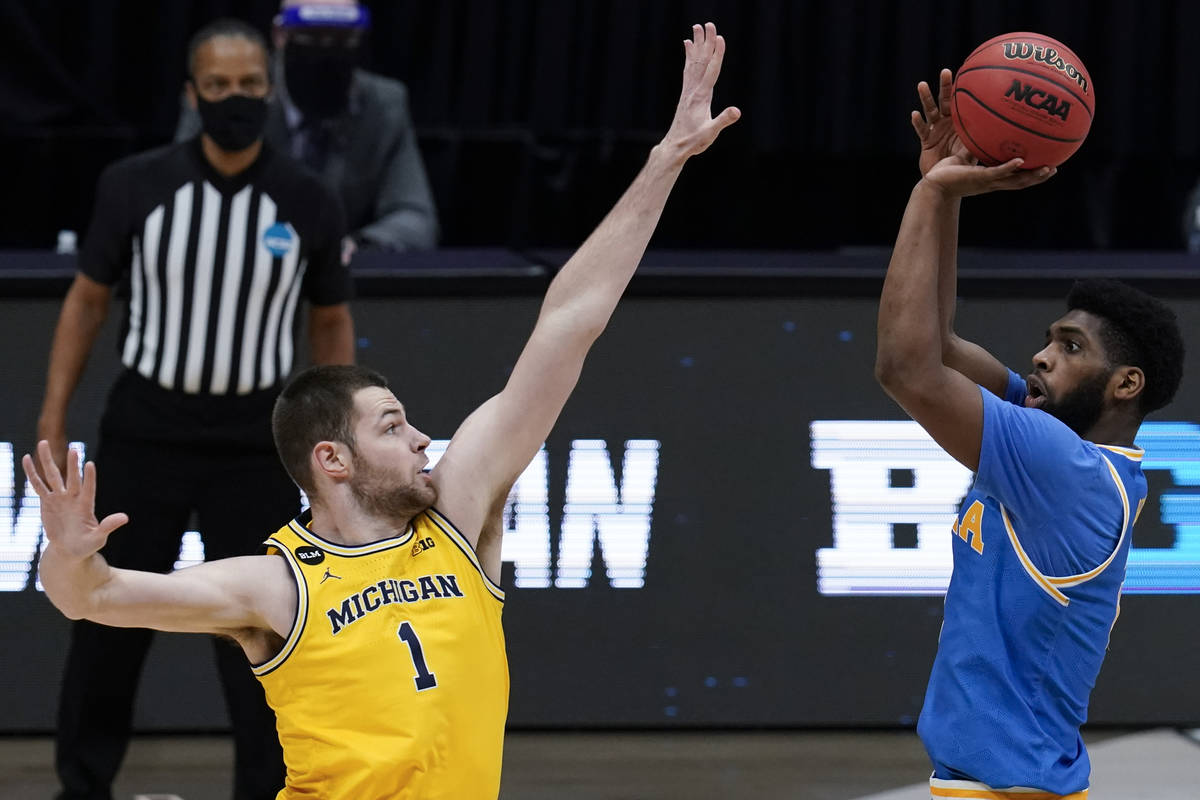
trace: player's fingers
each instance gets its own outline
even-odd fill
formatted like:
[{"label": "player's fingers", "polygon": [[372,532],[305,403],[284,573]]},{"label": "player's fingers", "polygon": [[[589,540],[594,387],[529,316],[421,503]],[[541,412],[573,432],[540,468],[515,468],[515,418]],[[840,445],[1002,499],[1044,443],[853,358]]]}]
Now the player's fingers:
[{"label": "player's fingers", "polygon": [[921,112],[915,110],[911,112],[910,120],[916,134],[923,143],[926,138],[928,129]]},{"label": "player's fingers", "polygon": [[122,512],[118,512],[107,516],[97,524],[97,531],[106,537],[129,521],[128,515]]},{"label": "player's fingers", "polygon": [[1022,158],[1013,158],[1008,161],[998,165],[984,168],[984,173],[987,178],[993,180],[1000,180],[1015,174],[1019,172],[1024,162]]},{"label": "player's fingers", "polygon": [[1032,170],[1024,170],[1001,179],[997,183],[996,188],[1004,190],[1013,190],[1025,188],[1043,183],[1056,173],[1056,168],[1048,166]]},{"label": "player's fingers", "polygon": [[37,446],[39,461],[42,467],[42,474],[46,485],[51,492],[59,492],[64,490],[62,475],[55,461],[48,441],[42,439]]},{"label": "player's fingers", "polygon": [[719,35],[714,35],[714,44],[712,53],[706,65],[704,79],[704,86],[710,89],[715,85],[721,71],[725,49],[725,41],[723,37]]},{"label": "player's fingers", "polygon": [[726,108],[713,120],[718,132],[731,125],[740,119],[741,115],[740,109],[736,107],[731,106]]},{"label": "player's fingers", "polygon": [[81,495],[83,500],[89,507],[94,508],[94,503],[96,487],[96,467],[94,462],[89,461],[83,466],[82,487]]},{"label": "player's fingers", "polygon": [[26,476],[32,487],[39,497],[44,498],[50,494],[50,491],[42,479],[35,466],[32,458],[28,453],[22,456],[22,466]]},{"label": "player's fingers", "polygon": [[1056,167],[1045,166],[1039,169],[1026,171],[1021,177],[1024,186],[1030,186],[1042,183],[1053,177],[1057,171]]},{"label": "player's fingers", "polygon": [[692,40],[685,40],[685,83],[693,81],[703,76],[708,57],[704,37],[704,31],[701,25],[696,24],[692,25]]},{"label": "player's fingers", "polygon": [[926,119],[931,122],[939,115],[939,111],[934,99],[928,83],[924,81],[918,82],[918,94]]},{"label": "player's fingers", "polygon": [[75,449],[68,448],[65,478],[65,485],[68,493],[77,493],[80,487],[80,475],[79,454]]},{"label": "player's fingers", "polygon": [[950,115],[950,103],[952,98],[953,78],[953,74],[949,69],[943,68],[940,73],[939,78],[940,89],[939,94],[939,109],[941,114],[946,115]]}]

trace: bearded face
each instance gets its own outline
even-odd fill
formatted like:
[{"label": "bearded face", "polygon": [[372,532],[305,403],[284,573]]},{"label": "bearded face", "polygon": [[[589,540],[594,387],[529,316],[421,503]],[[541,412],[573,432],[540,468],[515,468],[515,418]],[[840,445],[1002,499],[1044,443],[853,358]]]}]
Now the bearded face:
[{"label": "bearded face", "polygon": [[1090,377],[1083,380],[1071,390],[1058,397],[1047,396],[1040,408],[1056,417],[1082,438],[1092,429],[1098,420],[1103,409],[1107,386],[1111,375],[1110,371],[1101,370]]},{"label": "bearded face", "polygon": [[401,470],[392,470],[372,463],[360,452],[355,458],[355,472],[349,483],[352,494],[363,509],[373,516],[394,520],[401,525],[436,503],[437,495],[435,486],[424,472],[412,477]]}]

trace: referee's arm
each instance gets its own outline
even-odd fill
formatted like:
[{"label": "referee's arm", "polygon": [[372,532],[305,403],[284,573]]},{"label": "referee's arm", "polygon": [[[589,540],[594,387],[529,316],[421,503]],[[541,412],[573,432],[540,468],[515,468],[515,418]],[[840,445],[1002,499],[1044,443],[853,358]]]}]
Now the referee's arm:
[{"label": "referee's arm", "polygon": [[56,327],[50,352],[44,397],[37,425],[38,439],[45,439],[50,443],[54,459],[60,470],[65,469],[67,444],[66,421],[68,405],[77,386],[99,332],[107,318],[112,289],[78,271],[65,298]]},{"label": "referee's arm", "polygon": [[309,322],[309,350],[313,365],[350,364],[354,363],[355,347],[352,319],[348,303],[341,303],[334,305],[310,305]]},{"label": "referee's arm", "polygon": [[313,205],[318,209],[316,228],[319,232],[315,238],[316,244],[311,253],[310,271],[306,276],[306,295],[309,302],[308,341],[311,362],[315,365],[353,364],[355,359],[355,343],[353,323],[349,304],[354,292],[348,254],[343,252],[343,242],[346,232],[345,218],[341,204],[332,191],[316,182],[318,197]]}]

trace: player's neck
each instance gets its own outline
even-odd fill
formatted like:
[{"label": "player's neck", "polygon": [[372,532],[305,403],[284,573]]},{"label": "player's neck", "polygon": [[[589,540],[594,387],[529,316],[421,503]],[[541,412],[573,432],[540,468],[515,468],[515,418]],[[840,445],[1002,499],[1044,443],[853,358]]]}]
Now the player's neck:
[{"label": "player's neck", "polygon": [[206,134],[201,134],[201,146],[204,157],[217,172],[226,178],[236,176],[251,166],[258,158],[262,150],[262,139],[258,140],[248,147],[240,151],[230,152],[222,149]]},{"label": "player's neck", "polygon": [[1123,447],[1134,447],[1134,441],[1140,425],[1140,420],[1132,420],[1125,416],[1109,416],[1105,415],[1081,438],[1096,444]]},{"label": "player's neck", "polygon": [[369,513],[354,502],[346,502],[339,498],[334,498],[328,502],[314,502],[312,506],[312,517],[311,530],[319,536],[333,543],[354,546],[368,544],[401,535],[408,529],[412,518],[400,519],[385,518]]}]

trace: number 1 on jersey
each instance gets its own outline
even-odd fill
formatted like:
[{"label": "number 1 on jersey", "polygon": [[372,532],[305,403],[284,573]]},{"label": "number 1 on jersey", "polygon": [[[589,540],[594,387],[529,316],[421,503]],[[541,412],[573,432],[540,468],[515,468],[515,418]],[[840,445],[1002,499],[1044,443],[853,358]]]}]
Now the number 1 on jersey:
[{"label": "number 1 on jersey", "polygon": [[398,636],[408,646],[416,673],[414,680],[417,691],[423,691],[437,686],[436,676],[428,669],[420,640],[409,622],[405,621],[399,627]]}]

